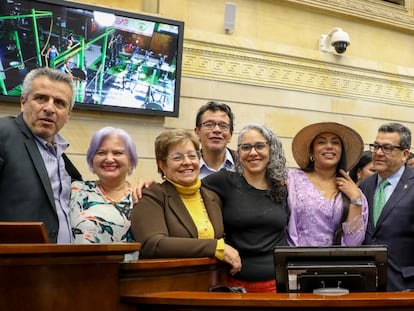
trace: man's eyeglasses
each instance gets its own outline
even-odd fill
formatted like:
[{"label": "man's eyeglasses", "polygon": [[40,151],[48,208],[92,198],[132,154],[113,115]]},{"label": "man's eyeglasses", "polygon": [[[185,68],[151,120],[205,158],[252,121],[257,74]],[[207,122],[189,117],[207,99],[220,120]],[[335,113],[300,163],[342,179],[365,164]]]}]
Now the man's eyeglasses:
[{"label": "man's eyeglasses", "polygon": [[377,143],[374,143],[369,145],[371,153],[372,152],[377,152],[381,148],[384,154],[388,154],[392,153],[392,151],[396,148],[397,148],[401,150],[405,149],[400,146],[398,146],[390,144],[383,144],[381,145]]},{"label": "man's eyeglasses", "polygon": [[230,129],[230,125],[227,123],[223,122],[205,121],[207,122],[203,122],[202,125],[203,126],[208,130],[212,130],[217,126],[218,126],[220,130],[225,131],[229,131]]},{"label": "man's eyeglasses", "polygon": [[190,161],[195,161],[200,159],[201,155],[202,154],[198,151],[191,151],[186,154],[185,154],[178,152],[171,153],[171,154],[167,156],[167,159],[171,159],[174,162],[183,162],[186,156]]},{"label": "man's eyeglasses", "polygon": [[254,144],[254,145],[246,143],[247,144],[239,144],[238,147],[242,152],[251,152],[252,148],[253,148],[258,152],[265,150],[266,146],[267,144],[268,146],[268,142],[258,142]]}]

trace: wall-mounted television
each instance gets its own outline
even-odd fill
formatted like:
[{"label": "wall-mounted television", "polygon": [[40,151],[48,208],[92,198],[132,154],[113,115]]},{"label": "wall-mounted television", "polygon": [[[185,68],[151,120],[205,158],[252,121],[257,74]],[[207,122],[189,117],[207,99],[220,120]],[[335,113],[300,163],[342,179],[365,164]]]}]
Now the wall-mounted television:
[{"label": "wall-mounted television", "polygon": [[358,246],[354,247],[338,246],[330,247],[275,247],[274,252],[275,273],[277,292],[312,292],[328,294],[350,292],[363,292],[386,291],[388,250],[386,246]]},{"label": "wall-mounted television", "polygon": [[177,117],[179,110],[180,84],[184,28],[184,22],[153,16],[66,1],[54,0],[0,0],[0,100],[18,102],[23,78],[33,68],[46,66],[58,68],[72,76],[76,84],[77,91],[75,108]]}]

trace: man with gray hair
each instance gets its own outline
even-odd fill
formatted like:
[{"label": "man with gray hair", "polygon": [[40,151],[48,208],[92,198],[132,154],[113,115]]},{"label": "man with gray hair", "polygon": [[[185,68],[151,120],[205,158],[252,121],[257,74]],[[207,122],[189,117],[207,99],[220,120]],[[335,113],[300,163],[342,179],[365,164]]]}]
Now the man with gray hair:
[{"label": "man with gray hair", "polygon": [[23,222],[44,222],[50,242],[65,243],[71,243],[71,230],[68,216],[71,178],[76,179],[81,179],[80,174],[64,154],[69,144],[58,134],[69,119],[75,102],[75,87],[71,78],[66,74],[56,69],[50,68],[36,68],[28,73],[24,79],[20,101],[21,113],[16,117],[6,117],[0,118],[0,221]]}]

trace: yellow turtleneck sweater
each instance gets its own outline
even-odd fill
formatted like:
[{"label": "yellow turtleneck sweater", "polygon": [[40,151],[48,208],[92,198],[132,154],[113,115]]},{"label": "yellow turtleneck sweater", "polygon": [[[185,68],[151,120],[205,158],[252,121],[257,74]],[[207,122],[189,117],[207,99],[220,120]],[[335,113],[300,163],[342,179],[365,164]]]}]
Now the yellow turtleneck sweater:
[{"label": "yellow turtleneck sweater", "polygon": [[[214,239],[214,229],[211,222],[200,192],[201,182],[199,178],[192,186],[183,186],[176,183],[168,179],[176,188],[182,200],[195,224],[198,232],[198,239]],[[224,239],[222,238],[217,241],[215,257],[221,260],[225,259],[224,258]]]}]

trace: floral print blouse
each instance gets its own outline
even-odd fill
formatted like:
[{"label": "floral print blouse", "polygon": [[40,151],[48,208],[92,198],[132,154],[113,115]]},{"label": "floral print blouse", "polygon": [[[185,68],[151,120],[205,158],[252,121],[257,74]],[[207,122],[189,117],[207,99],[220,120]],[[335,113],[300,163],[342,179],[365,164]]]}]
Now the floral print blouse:
[{"label": "floral print blouse", "polygon": [[97,184],[95,181],[72,181],[70,204],[70,217],[73,239],[74,244],[127,242],[134,242],[130,228],[130,218],[133,205],[132,193],[129,193],[116,204],[112,204],[106,201]]}]

